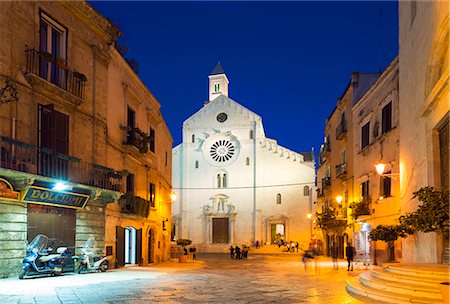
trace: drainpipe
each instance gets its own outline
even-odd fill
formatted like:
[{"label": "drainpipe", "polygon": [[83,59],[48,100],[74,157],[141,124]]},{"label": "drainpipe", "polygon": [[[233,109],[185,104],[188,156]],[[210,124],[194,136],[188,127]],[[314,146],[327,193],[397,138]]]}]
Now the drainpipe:
[{"label": "drainpipe", "polygon": [[92,97],[92,115],[93,119],[92,126],[93,133],[92,140],[92,157],[93,163],[96,163],[96,67],[97,59],[96,61],[98,50],[98,49],[96,45],[92,45],[93,59],[93,79],[92,84],[93,82]]}]

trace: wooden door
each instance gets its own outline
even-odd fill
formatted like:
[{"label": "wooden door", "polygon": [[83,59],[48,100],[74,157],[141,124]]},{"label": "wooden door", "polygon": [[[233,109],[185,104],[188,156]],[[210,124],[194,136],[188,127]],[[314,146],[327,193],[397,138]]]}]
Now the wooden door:
[{"label": "wooden door", "polygon": [[138,229],[140,230],[136,230],[136,264],[138,264],[141,266],[143,265],[142,260],[142,229]]},{"label": "wooden door", "polygon": [[116,229],[116,268],[125,266],[125,229],[121,227],[117,226]]},{"label": "wooden door", "polygon": [[229,223],[228,218],[213,218],[213,243],[228,243],[228,239]]}]

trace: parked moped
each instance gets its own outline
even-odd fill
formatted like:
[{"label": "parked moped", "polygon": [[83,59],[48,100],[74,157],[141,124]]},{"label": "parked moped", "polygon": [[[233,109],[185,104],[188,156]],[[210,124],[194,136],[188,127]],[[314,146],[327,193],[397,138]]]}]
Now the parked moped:
[{"label": "parked moped", "polygon": [[48,237],[42,234],[38,234],[31,243],[27,245],[26,250],[27,253],[25,258],[23,260],[23,265],[21,270],[19,273],[19,279],[23,279],[27,275],[36,275],[41,274],[60,275],[62,272],[64,263],[61,255],[67,250],[67,247],[59,247],[56,254],[48,254],[53,250],[50,248],[46,249],[48,241]]},{"label": "parked moped", "polygon": [[94,253],[95,241],[92,239],[88,239],[81,250],[83,254],[81,255],[80,260],[80,264],[77,272],[80,273],[83,271],[90,271],[88,272],[98,271],[105,272],[109,267],[109,262],[108,260],[109,256],[98,255]]}]

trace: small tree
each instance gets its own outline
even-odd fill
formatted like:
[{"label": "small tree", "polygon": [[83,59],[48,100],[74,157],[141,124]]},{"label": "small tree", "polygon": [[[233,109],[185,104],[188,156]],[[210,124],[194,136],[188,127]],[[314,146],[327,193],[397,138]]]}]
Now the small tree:
[{"label": "small tree", "polygon": [[[183,247],[183,249],[187,246],[191,244],[192,242],[191,240],[187,239],[178,239],[177,241],[177,245],[179,245]],[[184,250],[183,250],[185,255],[187,255],[187,252]]]},{"label": "small tree", "polygon": [[403,225],[378,225],[375,229],[371,230],[369,234],[369,238],[374,241],[384,241],[388,243],[397,240],[399,237],[404,238],[413,233],[415,231],[411,228]]}]

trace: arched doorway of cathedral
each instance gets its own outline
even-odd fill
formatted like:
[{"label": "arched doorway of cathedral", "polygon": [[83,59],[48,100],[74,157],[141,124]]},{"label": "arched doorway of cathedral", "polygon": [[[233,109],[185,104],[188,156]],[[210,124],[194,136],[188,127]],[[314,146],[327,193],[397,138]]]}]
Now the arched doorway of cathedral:
[{"label": "arched doorway of cathedral", "polygon": [[155,238],[155,234],[154,229],[150,228],[148,232],[148,263],[154,263],[154,252]]},{"label": "arched doorway of cathedral", "polygon": [[125,228],[118,226],[116,228],[116,267],[122,267],[126,265],[130,265],[141,264],[142,250],[142,229],[137,229],[132,226],[128,226]]},{"label": "arched doorway of cathedral", "polygon": [[271,244],[283,244],[287,241],[288,219],[286,216],[282,215],[275,215],[266,219],[266,229],[267,233],[266,235],[268,242],[269,240]]}]

